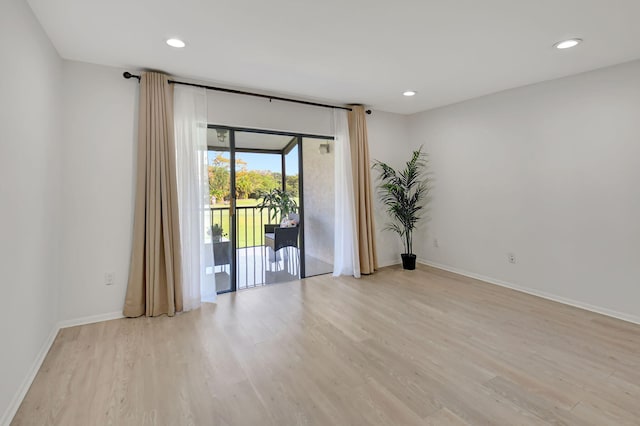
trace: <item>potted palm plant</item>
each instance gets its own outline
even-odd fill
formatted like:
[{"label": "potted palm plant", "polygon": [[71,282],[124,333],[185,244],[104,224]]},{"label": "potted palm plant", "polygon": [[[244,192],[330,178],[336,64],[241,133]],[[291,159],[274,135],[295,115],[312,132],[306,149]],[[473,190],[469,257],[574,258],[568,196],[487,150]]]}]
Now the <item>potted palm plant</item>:
[{"label": "potted palm plant", "polygon": [[270,220],[276,220],[279,213],[282,221],[289,221],[289,213],[297,213],[298,207],[292,193],[277,188],[270,191],[261,193],[262,202],[258,206],[261,212],[266,208],[269,214]]},{"label": "potted palm plant", "polygon": [[224,233],[222,226],[218,224],[215,224],[211,226],[211,230],[210,230],[213,243],[214,242],[220,242],[223,236],[226,236],[226,233]]},{"label": "potted palm plant", "polygon": [[413,232],[420,221],[424,218],[423,214],[429,188],[426,172],[427,158],[422,146],[418,150],[414,151],[411,158],[402,170],[397,171],[386,163],[375,160],[372,169],[379,171],[379,183],[377,187],[378,194],[387,211],[391,218],[385,229],[396,232],[403,241],[404,251],[401,255],[404,269],[414,270],[416,262],[416,256],[413,252]]}]

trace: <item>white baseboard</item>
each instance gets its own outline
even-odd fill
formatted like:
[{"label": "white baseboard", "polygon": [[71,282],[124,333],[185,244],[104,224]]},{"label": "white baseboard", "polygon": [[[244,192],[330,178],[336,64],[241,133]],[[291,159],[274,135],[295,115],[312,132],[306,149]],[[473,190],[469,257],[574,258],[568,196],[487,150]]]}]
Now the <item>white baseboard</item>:
[{"label": "white baseboard", "polygon": [[23,382],[9,405],[0,419],[0,426],[9,426],[21,404],[38,372],[58,333],[60,329],[110,320],[123,318],[122,311],[90,316],[70,320],[60,321],[55,325],[47,339],[43,345]]},{"label": "white baseboard", "polygon": [[601,307],[596,306],[583,302],[559,296],[549,293],[529,288],[523,287],[507,282],[470,272],[464,270],[424,259],[417,259],[418,263],[479,280],[485,282],[550,300],[582,309],[611,317],[636,324],[640,324],[640,317],[624,313]]},{"label": "white baseboard", "polygon": [[96,315],[83,317],[70,320],[61,321],[58,324],[59,329],[88,324],[116,319],[125,318],[120,310],[116,312],[114,312]]},{"label": "white baseboard", "polygon": [[396,265],[401,263],[401,261],[398,257],[398,259],[390,259],[382,260],[378,262],[378,267],[381,268]]},{"label": "white baseboard", "polygon": [[38,354],[16,394],[0,419],[0,426],[9,426],[20,406],[40,368],[46,356],[56,337],[59,330],[58,326],[56,324],[43,344]]}]

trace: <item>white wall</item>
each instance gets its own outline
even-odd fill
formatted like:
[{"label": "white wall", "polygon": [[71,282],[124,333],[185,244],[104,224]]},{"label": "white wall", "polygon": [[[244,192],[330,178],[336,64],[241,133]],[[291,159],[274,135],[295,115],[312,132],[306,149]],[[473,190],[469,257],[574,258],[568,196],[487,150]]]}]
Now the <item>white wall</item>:
[{"label": "white wall", "polygon": [[[428,261],[505,283],[537,293],[640,322],[640,260],[640,191],[640,61],[565,78],[512,90],[411,116],[409,122],[411,140],[416,145],[424,143],[431,159],[431,170],[435,176],[431,220],[421,238],[423,243],[416,249],[418,256]],[[507,263],[507,252],[516,254],[516,264]],[[433,239],[438,238],[439,248],[434,248]]]},{"label": "white wall", "polygon": [[[96,315],[122,312],[128,277],[133,217],[134,183],[134,169],[136,148],[138,84],[134,81],[122,79],[122,70],[113,68],[69,61],[64,61],[63,133],[64,139],[62,183],[62,199],[64,204],[61,271],[62,287],[60,302],[60,317],[64,321]],[[114,272],[115,284],[108,287],[104,284],[104,272]]]},{"label": "white wall", "polygon": [[[371,115],[367,115],[367,123],[370,161],[379,160],[387,163],[396,168],[401,167],[409,159],[411,142],[408,135],[408,116],[374,110]],[[377,172],[372,171],[371,176],[373,180],[374,216],[376,231],[376,239],[379,266],[386,266],[399,263],[402,251],[402,244],[397,234],[389,231],[384,231],[385,224],[389,219],[376,194]]]},{"label": "white wall", "polygon": [[208,111],[209,123],[228,126],[287,131],[314,135],[333,136],[332,110],[299,104],[288,103],[240,95],[212,91],[208,91]]},{"label": "white wall", "polygon": [[8,422],[16,409],[32,375],[56,330],[59,281],[58,265],[59,257],[60,169],[59,165],[61,142],[59,103],[60,97],[61,60],[24,1],[20,0],[3,0],[0,5],[0,259],[2,308],[0,314],[0,425]]}]

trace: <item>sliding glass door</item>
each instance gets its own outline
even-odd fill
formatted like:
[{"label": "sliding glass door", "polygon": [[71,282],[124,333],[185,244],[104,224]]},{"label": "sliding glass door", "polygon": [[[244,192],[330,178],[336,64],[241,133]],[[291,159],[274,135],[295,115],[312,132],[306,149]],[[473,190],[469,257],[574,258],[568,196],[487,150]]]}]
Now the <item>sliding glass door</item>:
[{"label": "sliding glass door", "polygon": [[[331,149],[322,152],[328,139],[304,135],[248,129],[239,129],[220,126],[209,126],[208,136],[209,154],[209,182],[211,199],[209,213],[210,230],[207,240],[210,251],[209,264],[216,276],[216,292],[221,293],[299,279],[307,276],[331,272],[333,227],[333,166],[330,162]],[[277,199],[287,198],[294,207],[282,211],[282,202],[275,208],[263,208],[265,198]],[[308,239],[307,234],[312,238],[309,255],[305,250]],[[310,204],[312,212],[306,213],[306,203]],[[304,196],[307,189],[312,198]],[[309,172],[304,171],[308,162]]]}]

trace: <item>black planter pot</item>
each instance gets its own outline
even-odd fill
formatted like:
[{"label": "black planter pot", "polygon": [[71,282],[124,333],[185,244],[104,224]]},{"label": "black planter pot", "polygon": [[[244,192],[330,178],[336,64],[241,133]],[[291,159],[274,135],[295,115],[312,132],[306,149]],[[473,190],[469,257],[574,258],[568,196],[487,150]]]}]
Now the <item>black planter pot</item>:
[{"label": "black planter pot", "polygon": [[406,270],[415,270],[416,264],[416,255],[414,254],[401,254],[402,259],[403,267]]}]

